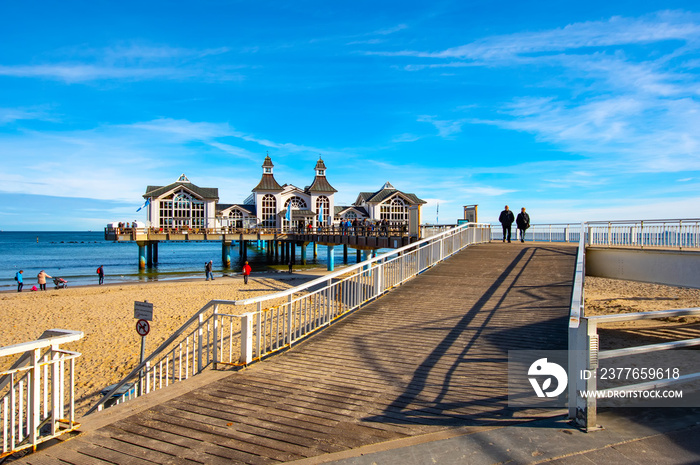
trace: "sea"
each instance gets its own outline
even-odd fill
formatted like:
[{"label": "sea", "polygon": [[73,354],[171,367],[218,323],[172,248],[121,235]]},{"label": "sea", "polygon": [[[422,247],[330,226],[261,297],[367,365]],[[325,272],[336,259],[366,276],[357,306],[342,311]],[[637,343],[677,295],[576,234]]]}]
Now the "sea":
[{"label": "sea", "polygon": [[[224,268],[221,258],[221,241],[185,242],[160,242],[158,248],[158,265],[140,271],[138,264],[138,246],[133,242],[119,242],[105,241],[103,231],[86,231],[26,232],[0,231],[0,291],[16,290],[15,273],[23,269],[25,292],[37,283],[37,275],[42,269],[50,276],[64,278],[69,286],[98,284],[97,267],[104,266],[106,284],[157,281],[203,277],[205,263],[212,259],[215,276],[240,273],[243,264],[240,258],[238,245],[231,246],[231,268]],[[247,258],[254,272],[268,269],[267,255],[253,243],[247,249]],[[327,249],[319,244],[317,258],[313,259],[313,247],[307,247],[307,264],[316,264],[320,267],[327,267]],[[342,265],[342,247],[334,247],[334,262]],[[348,263],[356,264],[356,254],[354,248],[348,251]],[[298,246],[296,264],[301,263],[299,255],[301,251]],[[47,280],[47,288],[53,287],[52,280]]]}]

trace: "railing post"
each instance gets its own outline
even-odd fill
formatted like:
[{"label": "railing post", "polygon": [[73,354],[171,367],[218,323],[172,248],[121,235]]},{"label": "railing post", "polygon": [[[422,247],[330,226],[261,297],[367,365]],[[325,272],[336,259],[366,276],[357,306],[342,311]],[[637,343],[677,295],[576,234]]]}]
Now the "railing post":
[{"label": "railing post", "polygon": [[37,348],[33,350],[31,377],[31,402],[28,403],[29,407],[27,412],[30,425],[30,440],[34,450],[35,450],[38,443],[38,436],[40,424],[40,390],[41,384],[40,371],[40,349]]},{"label": "railing post", "polygon": [[241,355],[240,362],[246,365],[252,363],[253,335],[253,325],[252,316],[255,314],[247,313],[241,316]]},{"label": "railing post", "polygon": [[60,392],[59,359],[60,355],[58,352],[58,345],[51,345],[52,363],[51,367],[52,369],[51,383],[52,401],[51,435],[56,435],[58,431],[58,420],[60,417],[59,407],[60,409],[60,402],[59,398]]},{"label": "railing post", "polygon": [[287,319],[287,340],[290,347],[292,346],[292,340],[293,334],[292,325],[294,321],[293,314],[293,294],[288,295],[288,303],[287,308],[288,306]]},{"label": "railing post", "polygon": [[198,368],[197,372],[200,373],[203,368],[203,331],[203,315],[200,313],[198,316],[198,332],[197,330],[198,338],[198,344],[197,351],[198,349],[197,362],[197,368]]},{"label": "railing post", "polygon": [[213,369],[215,370],[217,369],[217,365],[219,354],[219,341],[218,339],[219,335],[218,328],[219,324],[218,319],[219,315],[218,314],[218,304],[215,304],[213,310],[213,317],[214,321],[213,330],[214,335],[212,339],[213,339]]}]

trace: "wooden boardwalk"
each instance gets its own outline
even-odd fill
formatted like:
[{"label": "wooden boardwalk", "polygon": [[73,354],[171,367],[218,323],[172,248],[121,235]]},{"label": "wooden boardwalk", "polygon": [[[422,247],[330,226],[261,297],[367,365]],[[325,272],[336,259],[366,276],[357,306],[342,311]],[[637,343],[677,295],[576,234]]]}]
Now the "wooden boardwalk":
[{"label": "wooden boardwalk", "polygon": [[507,351],[517,349],[566,349],[568,312],[575,262],[576,247],[562,244],[491,243],[471,247],[287,352],[90,432],[21,459],[19,463],[44,464],[121,464],[236,463],[265,464],[297,460],[381,442],[459,427],[500,426],[526,421],[549,412],[508,409],[507,404]]}]

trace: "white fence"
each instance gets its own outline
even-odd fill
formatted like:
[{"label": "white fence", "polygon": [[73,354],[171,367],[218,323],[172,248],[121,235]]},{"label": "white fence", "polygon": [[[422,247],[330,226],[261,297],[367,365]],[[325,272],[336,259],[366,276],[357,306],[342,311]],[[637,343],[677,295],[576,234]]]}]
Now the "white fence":
[{"label": "white fence", "polygon": [[[585,246],[686,249],[700,249],[700,219],[671,219],[669,220],[650,220],[589,222],[585,222],[586,240]],[[579,242],[581,235],[581,224],[559,223],[561,224],[534,224],[526,231],[525,242]],[[492,225],[492,240],[503,240],[503,234],[501,225]],[[512,225],[512,241],[519,240],[516,224]]]},{"label": "white fence", "polygon": [[[532,224],[526,231],[525,238],[525,242],[579,242],[581,229],[580,224],[559,223],[561,224]],[[503,233],[501,225],[492,225],[492,240],[497,241],[503,240]],[[511,230],[511,241],[521,240],[520,239],[516,225],[513,224]]]},{"label": "white fence", "polygon": [[61,349],[60,345],[78,340],[83,337],[83,332],[53,329],[45,332],[39,340],[14,345],[0,348],[0,359],[4,366],[11,365],[9,369],[0,372],[0,394],[2,398],[2,457],[30,447],[35,449],[38,444],[77,428],[79,424],[75,422],[74,389],[75,359],[82,354]]},{"label": "white fence", "polygon": [[[490,241],[490,225],[471,223],[447,230],[429,238],[364,261],[288,290],[260,297],[235,301],[214,300],[208,303],[126,377],[112,388],[88,413],[128,400],[188,378],[211,365],[216,368],[217,364],[246,365],[288,347],[412,278],[469,245]],[[249,306],[251,311],[238,315],[221,312],[228,306]]]},{"label": "white fence", "polygon": [[588,222],[587,245],[592,246],[652,248],[693,249],[700,249],[700,219],[675,219],[669,220],[620,221],[600,222]]}]

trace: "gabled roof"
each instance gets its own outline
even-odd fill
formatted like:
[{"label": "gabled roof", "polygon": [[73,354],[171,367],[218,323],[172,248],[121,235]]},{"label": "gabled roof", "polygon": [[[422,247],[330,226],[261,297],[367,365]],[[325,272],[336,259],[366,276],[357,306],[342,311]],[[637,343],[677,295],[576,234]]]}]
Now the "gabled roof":
[{"label": "gabled roof", "polygon": [[392,187],[387,187],[392,185],[387,183],[378,191],[373,193],[369,192],[360,192],[357,199],[353,205],[359,205],[365,202],[380,203],[397,193],[404,197],[414,204],[425,204],[427,202],[419,198],[414,194],[410,193],[406,193]]},{"label": "gabled roof", "polygon": [[365,208],[358,206],[352,205],[350,206],[335,206],[334,209],[334,215],[339,216],[337,215],[342,215],[344,213],[349,210],[354,210],[364,216],[369,217],[369,216]]},{"label": "gabled roof", "polygon": [[235,208],[243,211],[251,215],[255,215],[256,211],[256,205],[246,204],[217,204],[217,212],[221,212],[226,210]]},{"label": "gabled roof", "polygon": [[261,179],[257,186],[251,190],[254,192],[259,191],[281,191],[283,188],[279,185],[275,179],[273,174],[263,174]]},{"label": "gabled roof", "polygon": [[189,191],[205,200],[218,200],[218,188],[203,188],[195,185],[188,181],[178,181],[166,186],[147,186],[146,193],[142,196],[145,198],[157,198],[179,187],[181,187],[188,191]]}]

